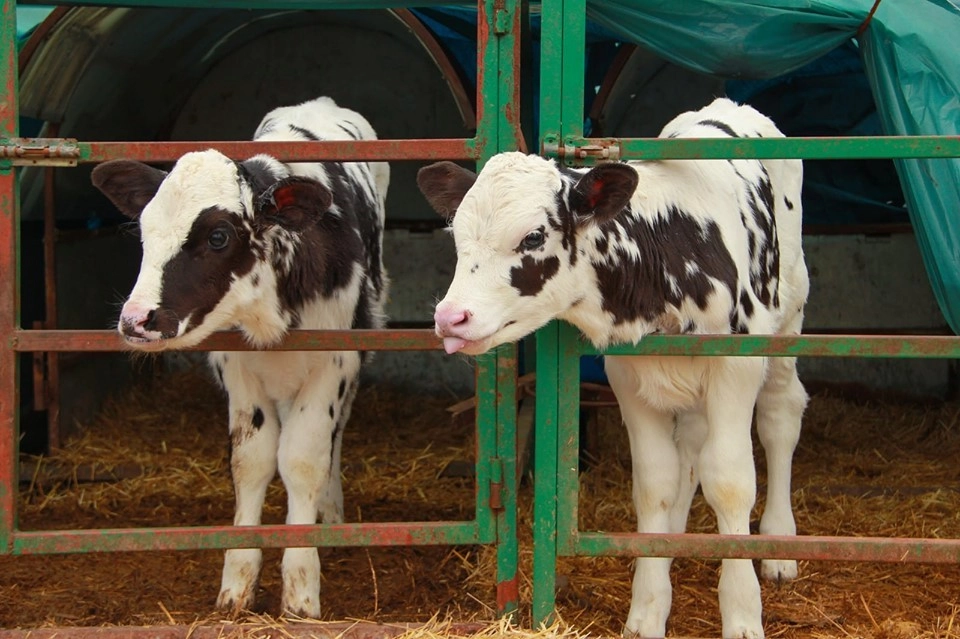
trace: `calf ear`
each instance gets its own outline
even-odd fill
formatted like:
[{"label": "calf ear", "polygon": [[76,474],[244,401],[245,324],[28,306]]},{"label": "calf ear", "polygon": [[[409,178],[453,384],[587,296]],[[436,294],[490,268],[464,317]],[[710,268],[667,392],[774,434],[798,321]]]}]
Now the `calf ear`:
[{"label": "calf ear", "polygon": [[421,168],[417,175],[417,184],[431,206],[443,217],[448,221],[452,220],[465,194],[473,185],[477,178],[477,174],[450,161],[442,161]]},{"label": "calf ear", "polygon": [[283,179],[273,184],[256,199],[256,217],[262,223],[277,223],[290,230],[299,231],[316,222],[332,205],[332,193],[317,180],[298,176]]},{"label": "calf ear", "polygon": [[571,191],[570,196],[571,209],[581,222],[591,221],[597,223],[605,222],[614,218],[627,208],[638,184],[638,177],[636,171],[625,163],[609,163],[596,166],[583,176]]},{"label": "calf ear", "polygon": [[166,176],[166,172],[136,161],[126,160],[111,160],[95,166],[91,175],[92,183],[125,215],[133,219],[137,219],[146,205],[155,195],[161,183]]}]

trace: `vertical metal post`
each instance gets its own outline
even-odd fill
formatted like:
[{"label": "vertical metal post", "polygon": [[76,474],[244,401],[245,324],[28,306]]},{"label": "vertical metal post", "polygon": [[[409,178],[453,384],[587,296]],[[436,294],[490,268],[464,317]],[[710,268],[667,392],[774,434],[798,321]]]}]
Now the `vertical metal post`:
[{"label": "vertical metal post", "polygon": [[[0,166],[0,345],[0,452],[0,554],[6,554],[12,551],[13,532],[16,526],[18,411],[19,404],[18,373],[18,354],[11,348],[14,333],[19,325],[19,273],[18,240],[19,236],[18,199],[15,170],[10,163],[2,162]],[[16,51],[16,21],[14,0],[3,0],[0,11],[0,117],[0,138],[12,138],[18,135],[18,105]]]},{"label": "vertical metal post", "polygon": [[[516,346],[506,344],[490,354],[478,358],[477,393],[478,469],[483,460],[480,451],[496,451],[490,461],[491,482],[487,481],[487,490],[498,490],[500,495],[489,495],[499,506],[495,513],[497,553],[497,608],[500,615],[512,614],[518,609],[519,599],[517,576],[518,562],[516,480]],[[478,4],[478,115],[477,142],[479,146],[481,164],[497,152],[519,149],[521,135],[519,125],[520,112],[519,39],[522,0],[484,0]],[[481,445],[488,443],[488,436],[494,437],[492,449]]]},{"label": "vertical metal post", "polygon": [[[532,610],[531,615],[534,628],[553,623],[555,609],[556,565],[557,495],[557,420],[558,322],[554,321],[536,332],[536,381],[534,451],[533,575]],[[561,75],[564,52],[563,34],[564,0],[543,0],[541,25],[540,116],[539,126],[541,141],[552,138],[555,143],[560,144],[562,116],[562,94]]]}]

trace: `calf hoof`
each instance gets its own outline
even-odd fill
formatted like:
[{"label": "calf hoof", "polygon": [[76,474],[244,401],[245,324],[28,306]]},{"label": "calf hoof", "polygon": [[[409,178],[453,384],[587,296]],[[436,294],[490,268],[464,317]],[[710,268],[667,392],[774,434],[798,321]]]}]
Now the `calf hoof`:
[{"label": "calf hoof", "polygon": [[764,635],[762,627],[734,627],[729,630],[724,627],[723,634],[723,639],[763,639]]},{"label": "calf hoof", "polygon": [[306,619],[319,619],[320,615],[320,604],[317,597],[305,597],[292,600],[284,593],[282,605],[282,616],[289,618]]},{"label": "calf hoof", "polygon": [[763,579],[779,583],[795,580],[798,575],[798,566],[796,561],[792,560],[762,560],[761,565],[761,575]]},{"label": "calf hoof", "polygon": [[236,593],[228,589],[221,590],[218,596],[216,606],[217,610],[231,617],[237,617],[243,612],[251,609],[254,603],[253,588],[247,591]]}]

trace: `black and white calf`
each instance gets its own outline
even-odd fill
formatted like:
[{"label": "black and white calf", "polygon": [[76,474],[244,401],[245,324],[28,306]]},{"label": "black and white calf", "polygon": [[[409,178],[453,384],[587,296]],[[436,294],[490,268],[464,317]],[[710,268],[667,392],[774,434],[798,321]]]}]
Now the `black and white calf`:
[{"label": "black and white calf", "polygon": [[[123,213],[139,220],[144,255],[137,281],[120,314],[119,331],[130,345],[143,351],[193,346],[218,329],[238,328],[252,345],[265,348],[278,342],[289,329],[381,328],[388,283],[381,256],[384,204],[390,172],[387,163],[299,163],[286,165],[264,154],[238,163],[214,150],[185,154],[168,174],[134,161],[115,160],[97,166],[91,179]],[[318,512],[326,524],[343,522],[340,458],[342,434],[354,398],[362,356],[357,352],[249,352],[210,352],[209,363],[228,394],[232,474],[236,496],[235,525],[259,525],[265,493],[278,468],[288,495],[287,524],[316,524]],[[362,116],[324,97],[298,105],[278,108],[265,115],[255,134],[254,140],[375,139],[374,130]],[[320,564],[316,548],[287,548],[283,557],[283,611],[310,617],[319,616]],[[250,607],[254,600],[261,564],[260,549],[227,550],[217,607],[233,612]]]},{"label": "black and white calf", "polygon": [[[417,182],[433,208],[451,219],[458,257],[454,280],[435,312],[436,329],[449,351],[476,354],[527,335],[555,317],[571,322],[598,348],[614,343],[636,343],[647,334],[795,334],[800,331],[809,282],[801,248],[800,161],[684,160],[602,164],[588,171],[559,168],[554,162],[518,152],[493,157],[478,176],[447,161],[422,168]],[[791,462],[807,397],[795,371],[795,359],[660,357],[606,357],[606,370],[628,430],[633,464],[633,492],[640,533],[684,532],[692,498],[699,484],[716,514],[720,533],[749,535],[750,512],[755,502],[756,482],[751,443],[751,421],[756,406],[759,435],[768,459],[768,495],[759,530],[769,534],[796,534],[790,499]],[[664,127],[661,137],[783,137],[771,121],[751,108],[720,98],[701,110],[680,115]],[[762,637],[760,583],[750,560],[725,559],[718,588],[724,637]],[[646,558],[637,560],[631,608],[624,628],[627,635],[663,637],[671,602],[670,559]],[[794,561],[763,561],[762,574],[770,579],[792,579],[798,570]]]}]

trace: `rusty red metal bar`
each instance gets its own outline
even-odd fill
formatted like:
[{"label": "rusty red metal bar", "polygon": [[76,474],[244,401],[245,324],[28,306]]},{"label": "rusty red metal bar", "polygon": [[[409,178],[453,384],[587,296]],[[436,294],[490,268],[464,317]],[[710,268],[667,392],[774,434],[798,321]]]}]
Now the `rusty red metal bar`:
[{"label": "rusty red metal bar", "polygon": [[[386,329],[382,330],[365,329],[361,330],[291,330],[279,344],[271,346],[270,350],[432,350],[442,348],[442,343],[432,329]],[[132,351],[116,331],[104,330],[46,330],[42,331],[16,330],[6,342],[13,352],[73,352],[77,351],[94,352]],[[199,345],[184,350],[213,351],[242,351],[261,350],[244,340],[241,333],[236,331],[217,332]]]},{"label": "rusty red metal bar", "polygon": [[239,141],[101,142],[77,142],[79,153],[78,162],[99,162],[123,158],[151,162],[174,162],[187,152],[215,148],[234,160],[243,160],[263,152],[285,162],[373,160],[383,161],[451,159],[470,160],[479,158],[478,147],[472,139],[406,139],[345,141],[299,141],[269,142]]},{"label": "rusty red metal bar", "polygon": [[227,637],[265,637],[280,636],[292,639],[335,638],[352,639],[389,639],[424,628],[454,636],[468,636],[478,634],[490,624],[470,623],[453,623],[434,626],[411,623],[326,622],[310,621],[284,621],[282,625],[260,624],[212,623],[208,625],[191,624],[187,625],[102,627],[51,627],[45,628],[0,630],[0,639],[61,639],[68,636],[77,639],[135,639],[140,637],[152,639],[223,639]]}]

